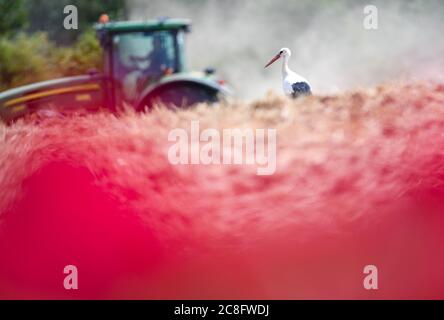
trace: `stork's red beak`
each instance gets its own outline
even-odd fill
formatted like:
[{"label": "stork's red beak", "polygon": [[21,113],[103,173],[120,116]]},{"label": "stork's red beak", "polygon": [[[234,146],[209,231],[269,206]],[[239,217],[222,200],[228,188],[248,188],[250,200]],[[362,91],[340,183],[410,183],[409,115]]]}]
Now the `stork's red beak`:
[{"label": "stork's red beak", "polygon": [[267,68],[269,66],[281,57],[280,53],[279,55],[278,53],[276,56],[272,58],[264,68]]}]

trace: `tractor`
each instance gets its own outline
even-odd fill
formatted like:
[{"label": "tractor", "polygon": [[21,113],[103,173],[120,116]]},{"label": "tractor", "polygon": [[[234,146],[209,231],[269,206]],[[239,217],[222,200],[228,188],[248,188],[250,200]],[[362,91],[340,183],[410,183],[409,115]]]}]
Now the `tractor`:
[{"label": "tractor", "polygon": [[40,82],[12,89],[0,93],[0,117],[7,123],[28,114],[48,110],[64,113],[74,110],[80,110],[89,112],[106,109],[114,112],[128,106],[138,111],[148,110],[157,105],[178,108],[186,108],[201,102],[214,103],[228,96],[230,91],[223,81],[216,78],[213,69],[209,68],[201,72],[187,72],[184,53],[185,36],[190,30],[190,22],[185,19],[163,19],[140,21],[119,21],[111,22],[103,18],[94,26],[103,51],[103,73],[93,69],[85,75],[74,76]]}]

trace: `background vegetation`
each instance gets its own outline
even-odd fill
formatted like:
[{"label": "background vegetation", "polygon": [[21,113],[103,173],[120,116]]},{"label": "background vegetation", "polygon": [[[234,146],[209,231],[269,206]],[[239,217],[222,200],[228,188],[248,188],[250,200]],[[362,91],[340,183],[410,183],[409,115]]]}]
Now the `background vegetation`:
[{"label": "background vegetation", "polygon": [[[125,18],[125,5],[124,0],[19,0],[0,0],[0,91],[26,84],[53,78],[85,73],[89,68],[101,69],[101,50],[92,27],[102,13],[106,12],[114,19]],[[63,25],[63,7],[69,3],[77,6],[79,14],[79,30],[64,30]]]}]

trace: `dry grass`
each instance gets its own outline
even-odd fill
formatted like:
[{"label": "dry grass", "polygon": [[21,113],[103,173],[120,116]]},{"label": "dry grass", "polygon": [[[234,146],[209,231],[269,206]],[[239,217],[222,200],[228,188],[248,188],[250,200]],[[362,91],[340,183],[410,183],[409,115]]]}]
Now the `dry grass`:
[{"label": "dry grass", "polygon": [[[304,265],[309,271],[313,258],[321,264],[332,260],[326,247],[339,255],[325,271],[334,278],[336,270],[339,277],[351,273],[346,264],[356,265],[372,258],[378,247],[382,251],[374,257],[396,274],[393,255],[403,263],[409,263],[425,282],[415,281],[410,292],[394,278],[391,283],[392,288],[378,297],[443,297],[444,281],[437,282],[435,269],[426,276],[421,273],[428,267],[421,263],[436,263],[436,268],[444,266],[444,257],[431,249],[429,244],[408,235],[414,226],[421,225],[422,231],[415,233],[420,239],[428,224],[442,223],[441,215],[432,215],[434,211],[442,209],[444,190],[444,85],[417,84],[400,86],[388,86],[331,97],[314,97],[293,101],[274,95],[250,104],[235,102],[213,108],[201,106],[193,110],[175,112],[159,109],[147,114],[96,114],[79,117],[24,120],[10,126],[0,126],[0,214],[11,215],[27,190],[27,179],[54,162],[87,169],[94,177],[94,183],[128,213],[135,213],[142,218],[165,247],[179,243],[182,251],[186,246],[231,252],[249,252],[249,263],[255,266],[260,285],[247,285],[257,291],[244,290],[240,297],[368,297],[359,289],[343,289],[348,282],[330,284],[331,291],[322,291],[323,277],[306,286],[298,282],[308,277],[291,276],[290,265],[294,271]],[[182,127],[189,130],[191,120],[199,119],[201,128],[277,128],[277,172],[271,176],[256,176],[254,168],[242,166],[171,166],[167,160],[168,132],[173,128]],[[174,294],[168,291],[163,296],[172,297],[212,297],[231,296],[225,291],[200,295],[191,289]],[[431,220],[418,222],[418,214],[430,214]],[[295,291],[286,285],[274,285],[285,280],[300,289]],[[394,252],[389,253],[382,250],[391,239]],[[162,296],[159,292],[140,294],[144,297]],[[358,243],[368,250],[356,253]],[[412,262],[421,256],[426,260]],[[259,252],[268,262],[258,258]],[[66,180],[67,192],[71,183]],[[443,238],[437,234],[434,240]]]}]

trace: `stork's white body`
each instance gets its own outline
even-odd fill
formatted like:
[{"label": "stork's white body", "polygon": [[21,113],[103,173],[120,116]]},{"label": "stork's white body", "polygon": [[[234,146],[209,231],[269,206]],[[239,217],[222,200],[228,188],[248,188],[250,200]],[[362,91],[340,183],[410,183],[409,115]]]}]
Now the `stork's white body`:
[{"label": "stork's white body", "polygon": [[304,82],[308,84],[308,81],[303,77],[288,69],[288,67],[287,66],[287,70],[282,72],[284,73],[282,75],[283,79],[282,84],[284,93],[287,95],[292,96],[294,92],[293,89],[292,85],[299,82]]}]

